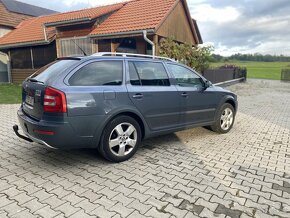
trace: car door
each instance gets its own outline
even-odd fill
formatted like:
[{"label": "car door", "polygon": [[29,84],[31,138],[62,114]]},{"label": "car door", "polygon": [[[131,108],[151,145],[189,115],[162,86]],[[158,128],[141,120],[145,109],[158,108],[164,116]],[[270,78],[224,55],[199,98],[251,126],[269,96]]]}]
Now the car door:
[{"label": "car door", "polygon": [[174,64],[168,63],[167,65],[168,69],[176,81],[176,86],[178,90],[180,100],[180,123],[184,125],[198,124],[210,122],[214,120],[215,113],[218,103],[218,98],[209,89],[205,89],[204,82],[202,78],[196,73],[188,68],[178,64]]},{"label": "car door", "polygon": [[127,82],[127,88],[129,96],[131,100],[139,111],[141,112],[149,126],[154,131],[158,130],[174,128],[178,124],[179,120],[179,96],[175,85],[170,85],[170,80],[167,73],[163,63],[159,61],[153,62],[155,61],[127,61],[127,74],[129,79]]},{"label": "car door", "polygon": [[67,76],[65,80],[67,86],[63,89],[66,94],[68,113],[68,117],[74,117],[70,121],[70,123],[77,133],[83,136],[90,136],[94,135],[96,129],[100,127],[107,114],[114,113],[118,108],[127,106],[128,98],[127,90],[124,84],[124,64],[123,60],[111,59],[101,60],[94,60],[86,62],[81,65]]}]

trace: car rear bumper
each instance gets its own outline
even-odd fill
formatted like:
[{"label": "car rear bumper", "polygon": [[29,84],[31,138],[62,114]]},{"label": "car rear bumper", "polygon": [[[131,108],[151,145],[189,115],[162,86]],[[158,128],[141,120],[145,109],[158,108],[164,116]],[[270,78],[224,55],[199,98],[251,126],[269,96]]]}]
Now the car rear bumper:
[{"label": "car rear bumper", "polygon": [[[92,142],[92,138],[86,138],[78,136],[74,131],[71,126],[68,122],[56,122],[52,121],[50,122],[41,120],[37,121],[31,118],[24,113],[21,107],[17,113],[20,126],[26,136],[34,142],[44,145],[50,148],[57,149],[71,149],[80,148],[91,147]],[[51,134],[46,134],[47,131]]]}]

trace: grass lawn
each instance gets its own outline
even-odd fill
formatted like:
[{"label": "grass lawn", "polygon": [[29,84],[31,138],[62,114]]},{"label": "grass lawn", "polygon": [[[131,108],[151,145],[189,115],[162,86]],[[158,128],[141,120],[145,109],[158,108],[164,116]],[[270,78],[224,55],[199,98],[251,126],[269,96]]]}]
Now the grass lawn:
[{"label": "grass lawn", "polygon": [[222,66],[226,64],[232,64],[243,67],[246,67],[248,71],[248,78],[256,78],[265,79],[280,80],[281,78],[281,69],[286,68],[290,68],[290,63],[286,62],[247,62],[229,61],[231,62],[219,63],[213,63],[212,62],[211,67],[217,67]]},{"label": "grass lawn", "polygon": [[21,98],[22,89],[20,85],[14,85],[6,84],[4,85],[0,84],[0,104],[16,104],[21,103]]}]

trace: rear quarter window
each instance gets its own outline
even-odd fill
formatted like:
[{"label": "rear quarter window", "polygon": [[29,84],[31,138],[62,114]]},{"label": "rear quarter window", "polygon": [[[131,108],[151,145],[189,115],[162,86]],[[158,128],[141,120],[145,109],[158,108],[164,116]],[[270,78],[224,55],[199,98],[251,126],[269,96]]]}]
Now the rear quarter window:
[{"label": "rear quarter window", "polygon": [[117,85],[121,85],[122,83],[123,71],[123,62],[121,61],[100,61],[96,62],[90,63],[84,66],[72,75],[68,81],[69,85],[74,86],[100,86]]},{"label": "rear quarter window", "polygon": [[35,73],[35,79],[42,82],[47,83],[51,82],[59,75],[65,70],[69,68],[78,63],[78,60],[60,60],[53,62],[41,68],[37,71]]}]

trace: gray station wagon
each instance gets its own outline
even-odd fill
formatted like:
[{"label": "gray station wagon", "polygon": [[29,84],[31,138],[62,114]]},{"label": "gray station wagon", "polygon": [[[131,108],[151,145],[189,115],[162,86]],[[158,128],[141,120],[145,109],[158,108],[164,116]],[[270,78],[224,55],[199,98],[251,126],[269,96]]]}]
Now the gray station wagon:
[{"label": "gray station wagon", "polygon": [[125,161],[134,155],[143,139],[195,127],[203,126],[219,133],[227,133],[233,127],[238,104],[236,95],[231,92],[212,84],[192,69],[167,58],[128,54],[97,53],[91,56],[62,58],[42,68],[24,82],[22,96],[23,102],[18,112],[19,123],[25,135],[19,134],[17,124],[12,128],[19,137],[28,141],[43,144],[51,148],[67,149],[78,148],[97,148],[106,159],[115,162]]}]

